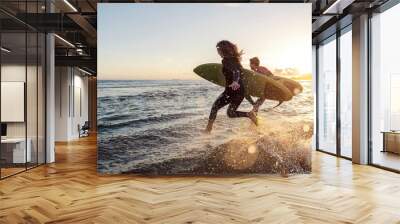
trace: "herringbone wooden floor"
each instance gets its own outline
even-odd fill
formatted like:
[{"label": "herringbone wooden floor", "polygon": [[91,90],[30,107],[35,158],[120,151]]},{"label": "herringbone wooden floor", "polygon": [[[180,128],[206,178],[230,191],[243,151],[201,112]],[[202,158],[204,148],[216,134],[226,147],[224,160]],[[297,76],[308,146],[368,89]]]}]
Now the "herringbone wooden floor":
[{"label": "herringbone wooden floor", "polygon": [[93,136],[80,141],[57,145],[57,163],[40,167],[10,178],[0,181],[0,223],[175,223],[373,223],[400,223],[400,175],[368,166],[351,165],[351,162],[318,152],[313,152],[313,173],[309,175],[298,175],[287,178],[269,175],[246,175],[231,177],[168,177],[102,176],[96,174],[96,141]]}]

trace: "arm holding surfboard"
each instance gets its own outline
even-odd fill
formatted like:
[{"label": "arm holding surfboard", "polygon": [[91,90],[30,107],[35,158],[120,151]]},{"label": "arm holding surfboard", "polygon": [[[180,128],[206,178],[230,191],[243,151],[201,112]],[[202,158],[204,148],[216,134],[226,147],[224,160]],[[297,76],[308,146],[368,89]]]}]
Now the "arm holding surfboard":
[{"label": "arm holding surfboard", "polygon": [[[242,69],[243,74],[242,77],[243,82],[246,87],[245,92],[245,96],[249,95],[255,97],[260,97],[264,96],[268,100],[272,100],[281,102],[290,101],[292,97],[302,92],[303,88],[301,84],[297,81],[282,77],[276,76],[269,77],[247,69]],[[194,74],[195,73],[204,79],[213,83],[220,86],[225,87],[225,78],[222,72],[222,64],[216,63],[208,63],[197,66],[194,70]]]}]

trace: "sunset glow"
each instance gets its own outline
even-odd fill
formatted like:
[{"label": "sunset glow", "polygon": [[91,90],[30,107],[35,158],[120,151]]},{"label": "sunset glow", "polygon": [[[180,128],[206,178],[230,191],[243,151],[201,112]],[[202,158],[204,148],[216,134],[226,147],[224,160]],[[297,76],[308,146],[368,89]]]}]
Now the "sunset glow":
[{"label": "sunset glow", "polygon": [[311,24],[304,24],[311,21],[310,4],[266,4],[257,3],[253,4],[99,4],[98,31],[98,79],[195,79],[199,78],[192,72],[193,68],[200,64],[221,61],[214,47],[219,40],[227,39],[237,44],[245,53],[242,58],[243,67],[249,68],[249,59],[257,55],[263,64],[271,70],[278,69],[292,68],[297,69],[300,75],[311,71],[311,37]]}]

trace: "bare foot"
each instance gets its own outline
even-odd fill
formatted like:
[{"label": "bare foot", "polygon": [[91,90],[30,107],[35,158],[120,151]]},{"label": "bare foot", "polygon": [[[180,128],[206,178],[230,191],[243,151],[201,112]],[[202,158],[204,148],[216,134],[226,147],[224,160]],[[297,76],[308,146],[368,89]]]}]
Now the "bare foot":
[{"label": "bare foot", "polygon": [[286,177],[287,178],[288,177],[288,173],[286,168],[282,168],[281,171],[281,175],[282,177]]},{"label": "bare foot", "polygon": [[211,133],[213,125],[214,120],[213,122],[213,120],[209,120],[206,128],[204,131],[206,133]]},{"label": "bare foot", "polygon": [[249,117],[256,126],[258,125],[257,116],[255,112],[251,111],[248,113]]},{"label": "bare foot", "polygon": [[258,113],[259,107],[256,106],[255,105],[251,111],[252,113],[253,111],[256,115]]},{"label": "bare foot", "polygon": [[287,179],[288,175],[288,170],[286,166],[282,163],[280,165],[280,173],[282,177],[286,177]]},{"label": "bare foot", "polygon": [[209,128],[208,125],[205,130],[204,128],[203,132],[206,134],[210,134],[212,129],[213,128]]}]

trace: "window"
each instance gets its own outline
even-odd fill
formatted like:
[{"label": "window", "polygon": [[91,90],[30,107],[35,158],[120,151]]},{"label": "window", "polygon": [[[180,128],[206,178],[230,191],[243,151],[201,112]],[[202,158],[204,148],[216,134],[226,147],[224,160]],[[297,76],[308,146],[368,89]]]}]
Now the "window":
[{"label": "window", "polygon": [[318,149],[324,151],[332,153],[336,153],[336,41],[334,36],[325,43],[319,45],[318,52],[318,121]]},{"label": "window", "polygon": [[[0,44],[1,48],[0,67],[1,71],[0,75],[1,105],[0,104],[2,137],[0,147],[0,178],[4,178],[11,175],[18,173],[45,163],[45,65],[45,36],[44,34],[6,14],[0,13],[0,17],[9,22],[0,24]],[[44,1],[36,1],[32,2],[18,2],[18,8],[14,8],[20,13],[40,13],[43,9],[39,6],[44,5]],[[16,2],[8,1],[10,2],[1,2],[0,6],[7,5],[14,5],[15,7]]]},{"label": "window", "polygon": [[340,154],[345,157],[352,158],[352,37],[351,26],[341,34],[340,39],[340,145]]},{"label": "window", "polygon": [[370,100],[371,108],[370,114],[372,147],[370,156],[373,164],[397,170],[400,170],[400,107],[399,99],[400,93],[400,67],[398,55],[400,51],[400,32],[398,32],[398,21],[400,21],[400,5],[397,5],[382,13],[374,15],[371,19],[371,38],[372,42],[371,57],[372,61],[371,82],[371,96]]}]

